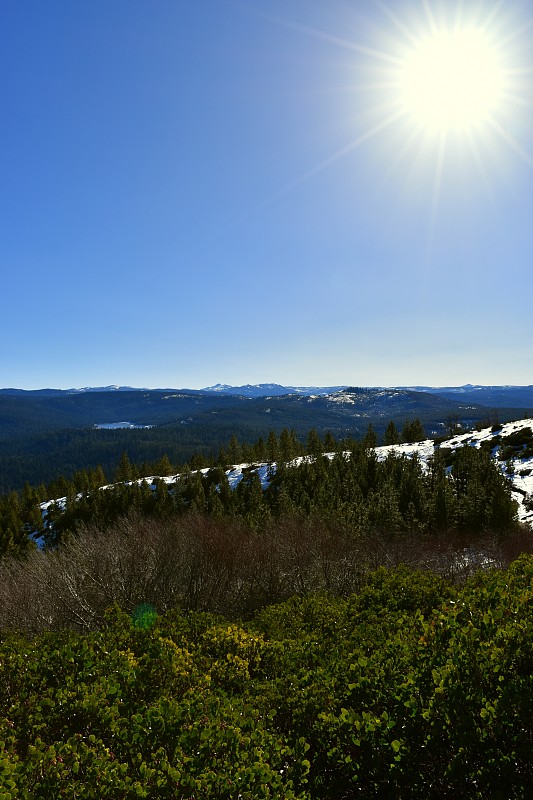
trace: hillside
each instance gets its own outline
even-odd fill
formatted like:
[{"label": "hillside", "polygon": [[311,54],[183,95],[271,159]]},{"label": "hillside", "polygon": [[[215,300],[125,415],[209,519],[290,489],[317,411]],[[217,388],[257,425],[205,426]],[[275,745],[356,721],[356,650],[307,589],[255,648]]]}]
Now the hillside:
[{"label": "hillside", "polygon": [[305,453],[284,460],[239,462],[169,475],[168,462],[160,473],[132,479],[132,466],[124,459],[121,481],[107,485],[96,472],[77,485],[63,481],[65,495],[44,502],[34,488],[0,498],[0,548],[5,558],[0,561],[0,628],[14,621],[25,630],[71,627],[90,630],[103,623],[106,609],[115,603],[130,610],[143,600],[163,609],[179,607],[224,614],[235,619],[247,618],[265,604],[284,601],[295,594],[324,591],[343,596],[357,588],[366,573],[381,565],[403,564],[431,570],[454,582],[462,582],[478,568],[506,565],[520,553],[533,550],[533,429],[529,419],[441,440],[375,447],[353,441],[349,450],[324,451],[325,443],[315,433],[304,448],[288,435],[268,445],[280,452]]},{"label": "hillside", "polygon": [[491,407],[503,407],[507,406],[515,408],[533,409],[533,386],[499,386],[467,385],[457,387],[433,387],[417,386],[412,388],[418,391],[430,392],[442,397],[467,403],[481,404]]},{"label": "hillside", "polygon": [[[533,423],[529,418],[462,434],[435,442],[433,440],[376,447],[373,451],[378,462],[384,462],[390,457],[415,459],[425,473],[430,471],[436,458],[440,458],[450,471],[453,455],[464,449],[472,448],[489,454],[511,488],[511,495],[516,505],[516,514],[518,521],[533,526]],[[227,488],[235,493],[243,480],[249,485],[255,477],[263,492],[271,490],[279,470],[297,469],[316,462],[317,456],[306,455],[296,458],[287,464],[272,462],[235,464],[223,470],[207,468],[173,475],[151,475],[132,481],[126,481],[126,486],[149,487],[155,493],[160,492],[162,484],[172,492],[186,481],[191,481],[195,476],[213,486],[218,484],[219,492],[221,477],[225,476]],[[42,503],[41,508],[44,519],[48,519],[49,512],[53,511],[52,519],[57,519],[57,513],[61,514],[68,498],[64,497]],[[323,453],[325,459],[334,460],[339,453]],[[117,489],[120,483],[101,487],[105,490]],[[352,459],[352,454],[348,452],[343,455],[348,460]]]},{"label": "hillside", "polygon": [[[419,418],[429,435],[442,435],[451,424],[462,423],[469,426],[479,421],[514,419],[524,415],[520,409],[502,408],[498,411],[481,405],[414,390],[366,388],[349,388],[329,393],[304,393],[249,396],[222,391],[148,390],[123,388],[119,389],[60,391],[54,390],[0,392],[0,493],[22,488],[26,481],[31,484],[48,483],[60,474],[71,476],[78,470],[101,465],[107,474],[113,474],[122,452],[126,451],[136,463],[155,461],[165,454],[176,464],[183,464],[199,452],[207,457],[226,444],[234,433],[242,442],[250,442],[272,430],[279,432],[286,428],[303,437],[313,428],[322,434],[329,430],[337,437],[362,438],[370,422],[380,437],[391,419],[401,428],[406,419]],[[254,388],[262,393],[273,385],[263,385]]]}]

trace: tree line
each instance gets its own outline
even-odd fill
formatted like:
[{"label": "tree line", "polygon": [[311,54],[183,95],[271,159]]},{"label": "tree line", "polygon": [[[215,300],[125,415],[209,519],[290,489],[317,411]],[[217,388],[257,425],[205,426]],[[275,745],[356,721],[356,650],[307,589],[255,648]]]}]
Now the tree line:
[{"label": "tree line", "polygon": [[[261,435],[253,444],[242,443],[234,433],[225,446],[221,446],[216,454],[205,455],[202,451],[193,453],[187,463],[180,464],[172,463],[167,454],[153,461],[133,462],[125,450],[112,471],[106,473],[102,466],[76,470],[70,477],[60,475],[45,484],[31,485],[27,482],[21,491],[12,490],[0,496],[0,554],[7,553],[22,555],[33,547],[27,532],[42,532],[44,528],[42,517],[38,509],[39,504],[51,499],[67,497],[70,507],[79,494],[86,495],[109,483],[129,481],[152,475],[162,477],[182,472],[216,466],[226,467],[231,464],[262,461],[288,461],[298,456],[309,454],[315,455],[325,451],[332,452],[340,448],[349,449],[357,444],[355,440],[347,438],[337,441],[329,431],[322,438],[313,428],[308,434],[305,441],[301,441],[293,430],[284,429],[278,434],[272,429],[264,439]],[[370,424],[365,439],[367,446],[375,446],[378,440]],[[400,437],[412,434],[412,423],[406,422]],[[418,423],[418,435],[424,438],[422,426]]]},{"label": "tree line", "polygon": [[473,536],[488,531],[504,533],[515,528],[517,506],[512,497],[510,481],[500,470],[487,450],[465,447],[446,453],[436,450],[427,466],[417,458],[391,452],[384,458],[378,457],[375,449],[355,442],[350,450],[339,449],[334,453],[323,454],[318,451],[287,462],[280,462],[261,476],[253,463],[241,469],[237,485],[231,485],[224,466],[194,470],[187,469],[174,480],[156,479],[120,482],[105,490],[67,495],[66,500],[49,508],[45,541],[53,547],[75,532],[80,525],[94,523],[104,528],[117,519],[132,512],[159,519],[194,513],[215,518],[239,518],[252,530],[262,531],[273,521],[291,518],[329,521],[358,537],[378,533],[392,539],[407,535],[441,535],[459,531]]}]

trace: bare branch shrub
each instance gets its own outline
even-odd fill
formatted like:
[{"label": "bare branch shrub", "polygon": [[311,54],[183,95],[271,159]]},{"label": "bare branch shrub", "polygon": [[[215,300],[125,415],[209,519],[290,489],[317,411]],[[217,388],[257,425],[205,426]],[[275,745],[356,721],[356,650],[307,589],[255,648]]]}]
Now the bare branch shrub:
[{"label": "bare branch shrub", "polygon": [[5,558],[0,564],[0,629],[13,628],[32,634],[48,629],[96,630],[103,622],[106,609],[115,604],[130,614],[142,603],[151,603],[160,613],[172,608],[220,613],[231,619],[251,617],[258,608],[297,596],[321,591],[346,596],[358,590],[369,572],[381,566],[394,567],[402,563],[414,569],[430,569],[453,583],[461,583],[479,569],[508,566],[521,552],[533,552],[533,534],[527,525],[505,535],[499,533],[468,536],[464,533],[428,534],[408,533],[390,536],[378,531],[363,536],[337,524],[319,518],[289,517],[270,522],[262,530],[252,530],[239,518],[226,517],[219,519],[198,514],[159,520],[136,514],[118,520],[105,530],[90,524],[55,551],[34,552],[23,562]]}]

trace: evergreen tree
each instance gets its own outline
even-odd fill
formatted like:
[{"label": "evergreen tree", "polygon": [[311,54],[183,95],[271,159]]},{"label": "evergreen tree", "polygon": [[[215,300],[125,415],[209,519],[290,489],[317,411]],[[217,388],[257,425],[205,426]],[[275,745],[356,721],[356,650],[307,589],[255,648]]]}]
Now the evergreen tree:
[{"label": "evergreen tree", "polygon": [[227,466],[229,463],[229,458],[226,450],[222,447],[220,447],[218,451],[217,464],[218,464],[223,467]]},{"label": "evergreen tree", "polygon": [[277,436],[275,431],[271,430],[268,435],[266,446],[266,452],[267,460],[271,462],[279,460],[279,444]]},{"label": "evergreen tree", "polygon": [[191,456],[189,463],[190,469],[194,471],[204,468],[208,466],[206,458],[204,454],[200,453],[196,453]]},{"label": "evergreen tree", "polygon": [[254,455],[254,448],[246,443],[241,444],[241,462],[247,463],[251,463],[255,460]]},{"label": "evergreen tree", "polygon": [[324,445],[314,427],[309,432],[307,436],[306,443],[306,454],[311,455],[316,457],[324,452]]},{"label": "evergreen tree", "polygon": [[90,485],[93,490],[107,484],[107,480],[103,469],[101,465],[98,465],[97,467],[89,471]]},{"label": "evergreen tree", "polygon": [[375,431],[371,423],[369,423],[363,442],[365,448],[374,449],[377,445],[377,436]]},{"label": "evergreen tree", "polygon": [[290,431],[286,428],[281,431],[279,439],[280,458],[283,462],[287,462],[295,458],[299,453],[299,445],[294,430]]},{"label": "evergreen tree", "polygon": [[63,476],[59,476],[59,477],[48,484],[47,489],[47,497],[50,499],[57,499],[66,496],[69,492],[71,488],[70,482]]},{"label": "evergreen tree", "polygon": [[401,436],[402,442],[409,443],[413,443],[423,441],[427,438],[425,431],[419,419],[417,418],[413,421],[406,421],[403,427]]},{"label": "evergreen tree", "polygon": [[242,449],[240,444],[235,434],[234,433],[231,437],[228,447],[228,451],[229,461],[232,464],[238,464],[242,462]]},{"label": "evergreen tree", "polygon": [[73,478],[73,482],[77,492],[85,493],[89,491],[91,487],[90,484],[90,478],[88,472],[85,470],[79,470],[74,474]]},{"label": "evergreen tree", "polygon": [[331,431],[328,430],[325,435],[324,440],[324,444],[325,452],[331,453],[336,451],[338,446],[337,442]]},{"label": "evergreen tree", "polygon": [[115,472],[114,478],[115,482],[122,482],[131,481],[133,476],[133,468],[128,456],[125,450],[122,454],[121,458]]},{"label": "evergreen tree", "polygon": [[173,509],[173,503],[171,493],[170,493],[168,484],[162,478],[157,480],[155,495],[155,511],[157,515],[162,518],[169,516]]},{"label": "evergreen tree", "polygon": [[253,448],[253,456],[254,460],[261,462],[265,461],[266,457],[266,449],[263,437],[260,436]]},{"label": "evergreen tree", "polygon": [[207,512],[213,517],[218,519],[224,517],[225,509],[215,485],[211,484],[208,491],[206,503]]},{"label": "evergreen tree", "polygon": [[163,476],[163,477],[171,475],[174,473],[174,469],[166,453],[154,466],[154,474],[158,476]]},{"label": "evergreen tree", "polygon": [[426,433],[419,418],[416,418],[412,424],[412,429],[411,433],[413,442],[417,442],[426,441],[427,437]]},{"label": "evergreen tree", "polygon": [[392,419],[389,423],[385,432],[384,441],[384,445],[394,445],[399,444],[400,438],[398,430],[393,420]]}]

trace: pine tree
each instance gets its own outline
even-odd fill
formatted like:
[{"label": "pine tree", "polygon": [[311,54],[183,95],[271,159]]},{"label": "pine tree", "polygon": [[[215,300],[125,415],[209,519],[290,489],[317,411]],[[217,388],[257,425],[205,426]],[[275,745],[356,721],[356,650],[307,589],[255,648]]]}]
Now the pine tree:
[{"label": "pine tree", "polygon": [[365,448],[374,449],[377,445],[377,436],[375,431],[371,423],[369,423],[363,441]]},{"label": "pine tree", "polygon": [[325,452],[331,453],[336,451],[338,445],[336,440],[331,431],[327,431],[324,438],[324,444]]},{"label": "pine tree", "polygon": [[173,474],[174,470],[172,465],[166,453],[154,466],[154,473],[158,476],[168,476]]},{"label": "pine tree", "polygon": [[412,424],[412,429],[411,433],[413,442],[418,442],[425,441],[427,437],[424,429],[419,419],[420,418],[416,418]]},{"label": "pine tree", "polygon": [[400,439],[398,430],[393,420],[392,419],[389,423],[385,432],[384,441],[384,445],[394,445],[399,444]]},{"label": "pine tree", "polygon": [[114,478],[115,482],[124,482],[132,480],[133,470],[132,465],[126,452],[123,452],[119,463],[116,469]]},{"label": "pine tree", "polygon": [[73,478],[73,482],[76,488],[77,492],[85,493],[90,490],[90,480],[88,472],[85,470],[79,470],[74,474]]},{"label": "pine tree", "polygon": [[288,462],[300,455],[301,451],[301,446],[293,429],[290,431],[286,428],[281,431],[279,440],[280,458],[283,462]]},{"label": "pine tree", "polygon": [[234,464],[238,464],[242,462],[242,449],[240,444],[235,434],[234,433],[231,437],[228,447],[228,451],[229,459],[230,463]]},{"label": "pine tree", "polygon": [[417,417],[413,422],[406,421],[403,427],[401,436],[402,442],[409,443],[413,443],[423,441],[427,438],[423,427],[419,419]]},{"label": "pine tree", "polygon": [[306,443],[306,454],[308,455],[317,456],[324,452],[324,445],[314,427],[309,432],[307,436]]},{"label": "pine tree", "polygon": [[241,444],[241,452],[240,461],[246,463],[250,463],[254,461],[254,448],[246,443]]},{"label": "pine tree", "polygon": [[275,431],[271,430],[268,436],[266,446],[266,450],[267,460],[271,462],[279,460],[279,444],[277,436]]},{"label": "pine tree", "polygon": [[265,461],[266,455],[266,450],[264,441],[261,435],[253,447],[253,454],[254,460],[261,462]]},{"label": "pine tree", "polygon": [[220,447],[218,451],[217,464],[223,467],[224,467],[229,464],[229,458],[226,450],[222,447]]},{"label": "pine tree", "polygon": [[91,489],[96,489],[102,486],[106,485],[107,481],[104,471],[101,465],[98,465],[97,467],[89,471],[90,483]]},{"label": "pine tree", "polygon": [[208,491],[206,505],[208,513],[212,516],[218,519],[223,517],[225,512],[224,506],[217,490],[214,484],[211,484]]}]

